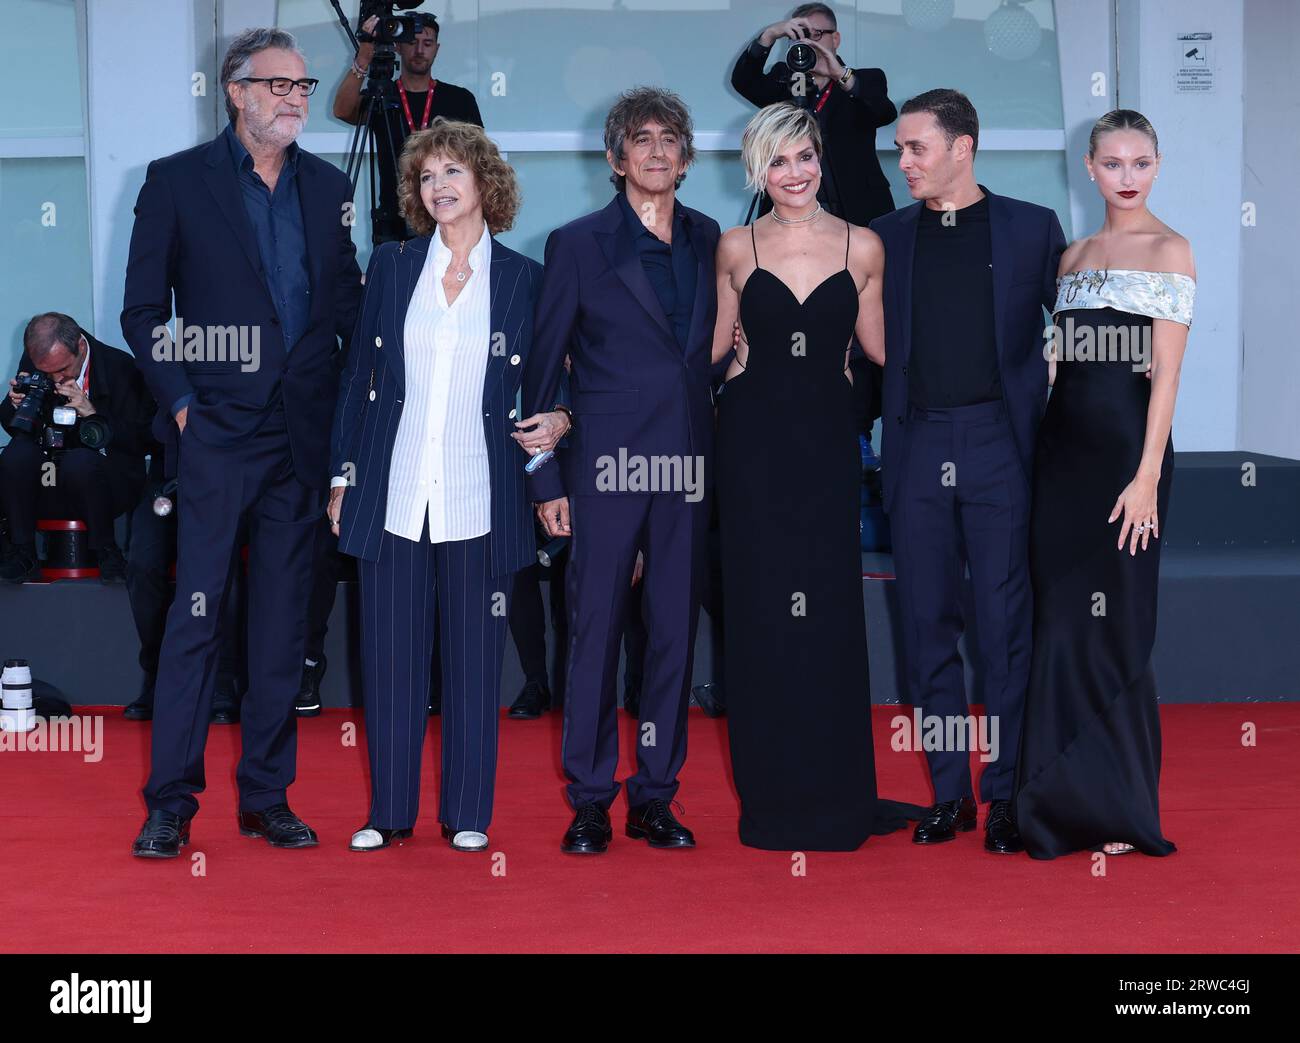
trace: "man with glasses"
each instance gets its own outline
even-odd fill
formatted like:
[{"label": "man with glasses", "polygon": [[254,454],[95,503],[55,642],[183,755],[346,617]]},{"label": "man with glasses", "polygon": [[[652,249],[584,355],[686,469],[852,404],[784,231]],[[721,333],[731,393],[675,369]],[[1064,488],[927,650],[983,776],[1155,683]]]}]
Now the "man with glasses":
[{"label": "man with glasses", "polygon": [[[887,95],[886,74],[879,68],[849,68],[836,53],[842,42],[833,10],[824,3],[807,3],[795,8],[790,19],[765,27],[740,56],[732,73],[732,84],[738,93],[758,107],[790,100],[815,112],[824,143],[822,188],[819,197],[825,209],[851,223],[864,226],[895,207],[875,149],[875,129],[892,124],[898,113]],[[783,60],[764,73],[764,68],[774,43],[783,38],[809,45],[816,54],[816,63],[806,77],[792,71]],[[760,203],[760,216],[770,211],[771,203],[765,196]]]},{"label": "man with glasses", "polygon": [[[132,849],[137,857],[165,858],[179,855],[205,783],[203,753],[217,673],[221,620],[241,529],[248,530],[248,688],[242,707],[242,756],[237,770],[239,831],[279,847],[313,847],[317,835],[289,809],[286,792],[295,775],[296,737],[293,705],[303,664],[314,533],[327,499],[329,437],[337,392],[339,343],[349,344],[360,298],[361,278],[350,233],[350,182],[339,169],[297,147],[314,87],[292,34],[261,28],[239,33],[224,58],[220,78],[230,124],[214,141],[151,163],[136,204],[122,315],[122,329],[160,409],[153,431],[178,461],[176,597],[169,611],[156,679],[151,774],[143,792],[149,815]],[[175,334],[165,326],[175,314]]]},{"label": "man with glasses", "polygon": [[[892,124],[898,115],[888,96],[885,72],[878,68],[850,68],[837,54],[842,42],[834,11],[824,3],[804,3],[795,8],[790,19],[765,27],[740,56],[732,72],[732,87],[758,108],[784,101],[809,109],[815,113],[823,142],[822,177],[818,198],[825,209],[850,223],[863,226],[895,209],[889,186],[878,159],[875,142],[877,128]],[[859,429],[869,443],[875,418],[880,414],[881,371],[867,359],[855,338],[850,353],[854,407]],[[806,75],[793,72],[787,62],[779,61],[764,71],[772,47],[781,39],[807,44],[816,54],[816,63]],[[771,200],[763,193],[758,210],[760,217],[771,210]]]}]

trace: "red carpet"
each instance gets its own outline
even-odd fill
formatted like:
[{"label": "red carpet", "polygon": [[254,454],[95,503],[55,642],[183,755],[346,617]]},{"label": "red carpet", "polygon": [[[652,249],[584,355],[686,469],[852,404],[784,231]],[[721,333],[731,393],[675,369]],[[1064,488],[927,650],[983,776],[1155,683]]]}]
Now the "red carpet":
[{"label": "red carpet", "polygon": [[[986,952],[1279,952],[1300,950],[1300,849],[1294,752],[1300,744],[1300,704],[1207,704],[1164,708],[1163,826],[1180,851],[1166,860],[1134,855],[1109,859],[1105,878],[1093,877],[1087,853],[1047,863],[984,853],[979,832],[934,849],[914,847],[907,832],[871,840],[856,854],[808,854],[805,876],[793,875],[791,855],[745,850],[736,839],[737,805],[727,766],[725,723],[691,713],[691,747],[679,798],[701,845],[692,852],[654,851],[621,835],[622,799],[615,807],[615,842],[604,858],[563,857],[557,847],[569,816],[561,795],[558,717],[502,724],[497,816],[491,828],[492,857],[453,853],[437,835],[434,759],[426,748],[424,802],[413,842],[372,854],[349,853],[347,838],[365,819],[368,797],[363,744],[343,746],[344,729],[359,717],[340,710],[300,723],[299,777],[290,803],[323,837],[319,848],[286,852],[238,835],[234,820],[238,729],[213,727],[208,746],[208,789],[186,855],[202,852],[206,876],[189,857],[159,863],[132,859],[128,848],[145,814],[138,790],[146,774],[148,726],[124,721],[116,708],[82,710],[105,713],[103,760],[87,764],[78,752],[0,752],[0,877],[9,883],[9,913],[0,925],[0,948],[7,952],[772,951]],[[930,798],[920,754],[889,751],[889,720],[899,709],[880,707],[875,719],[881,795],[925,804]],[[631,763],[633,728],[622,714],[625,765]],[[1258,746],[1241,746],[1243,723],[1255,722]]]}]

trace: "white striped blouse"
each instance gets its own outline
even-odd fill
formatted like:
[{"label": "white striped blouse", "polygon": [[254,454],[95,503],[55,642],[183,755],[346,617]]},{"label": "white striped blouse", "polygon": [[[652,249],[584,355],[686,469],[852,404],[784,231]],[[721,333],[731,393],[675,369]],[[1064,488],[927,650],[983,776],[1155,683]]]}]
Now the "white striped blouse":
[{"label": "white striped blouse", "polygon": [[459,541],[481,536],[489,532],[491,499],[489,460],[482,415],[483,388],[490,348],[490,284],[491,240],[487,226],[469,256],[470,276],[449,307],[442,282],[453,255],[436,231],[405,316],[404,335],[406,398],[395,440],[389,478],[385,530],[413,541],[420,539],[427,515],[431,542]]}]

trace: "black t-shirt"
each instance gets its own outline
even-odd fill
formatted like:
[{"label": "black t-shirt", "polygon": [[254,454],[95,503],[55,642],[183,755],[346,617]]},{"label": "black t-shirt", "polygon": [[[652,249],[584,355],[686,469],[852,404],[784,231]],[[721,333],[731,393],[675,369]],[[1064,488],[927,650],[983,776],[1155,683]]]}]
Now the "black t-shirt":
[{"label": "black t-shirt", "polygon": [[908,367],[909,402],[922,408],[948,408],[1002,399],[1000,373],[997,359],[988,201],[987,196],[961,210],[938,211],[922,206],[919,217],[912,275],[912,344]]},{"label": "black t-shirt", "polygon": [[[394,105],[386,110],[388,129],[386,133],[378,111],[374,112],[371,120],[375,135],[380,191],[378,205],[395,218],[398,213],[397,200],[396,160],[410,131],[395,83],[394,90]],[[405,92],[415,130],[421,127],[427,103],[429,121],[438,116],[484,126],[474,95],[467,89],[435,79],[432,83],[433,97],[430,103],[428,91]]]}]

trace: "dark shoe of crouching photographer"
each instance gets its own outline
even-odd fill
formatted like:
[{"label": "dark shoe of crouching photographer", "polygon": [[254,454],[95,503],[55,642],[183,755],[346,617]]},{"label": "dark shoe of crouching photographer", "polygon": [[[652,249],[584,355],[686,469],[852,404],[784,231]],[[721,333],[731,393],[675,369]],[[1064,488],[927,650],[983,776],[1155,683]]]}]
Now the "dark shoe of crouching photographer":
[{"label": "dark shoe of crouching photographer", "polygon": [[97,553],[103,583],[123,582],[126,564],[114,536],[114,519],[133,507],[143,487],[153,404],[131,356],[90,337],[70,316],[50,311],[33,317],[24,331],[24,351],[6,397],[0,403],[0,423],[13,439],[0,453],[0,504],[8,518],[10,545],[0,565],[0,578],[14,583],[39,578],[35,539],[37,518],[79,519],[87,523],[89,547]]}]

